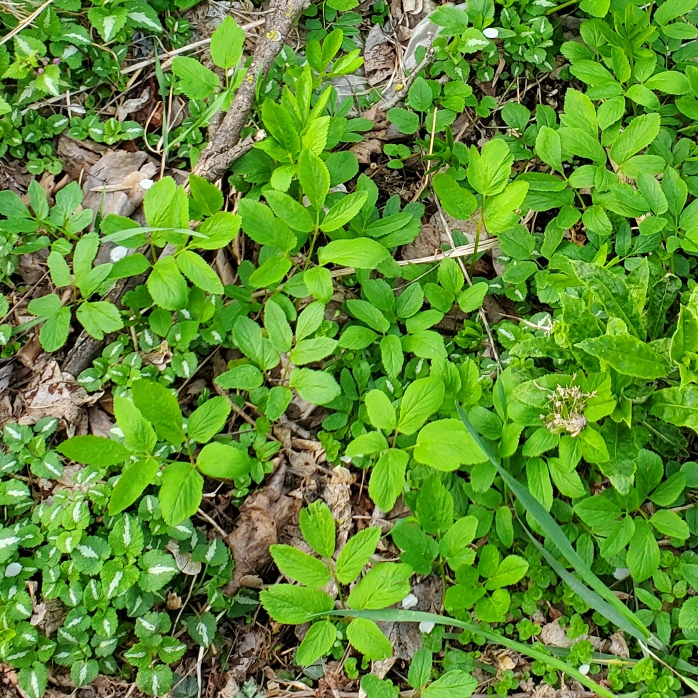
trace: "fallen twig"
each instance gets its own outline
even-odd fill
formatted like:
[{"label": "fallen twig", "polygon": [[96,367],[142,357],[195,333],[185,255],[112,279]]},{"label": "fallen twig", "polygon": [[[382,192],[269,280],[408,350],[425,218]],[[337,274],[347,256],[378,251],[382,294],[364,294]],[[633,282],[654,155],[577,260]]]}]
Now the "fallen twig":
[{"label": "fallen twig", "polygon": [[252,148],[255,139],[246,139],[242,142],[238,143],[242,130],[246,124],[255,101],[258,83],[263,79],[272,65],[299,16],[310,4],[310,0],[276,0],[272,11],[267,17],[263,34],[258,41],[249,67],[241,85],[238,89],[231,105],[214,136],[201,153],[199,160],[193,173],[210,181],[214,181],[222,177],[234,161]]}]

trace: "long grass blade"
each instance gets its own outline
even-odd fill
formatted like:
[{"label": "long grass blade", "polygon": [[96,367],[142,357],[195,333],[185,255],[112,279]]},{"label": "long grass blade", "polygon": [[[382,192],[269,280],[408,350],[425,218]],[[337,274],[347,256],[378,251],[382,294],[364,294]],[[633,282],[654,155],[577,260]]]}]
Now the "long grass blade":
[{"label": "long grass blade", "polygon": [[[663,646],[662,642],[653,635],[631,610],[620,601],[613,593],[591,570],[575,550],[559,525],[524,485],[520,483],[499,463],[470,422],[463,408],[458,405],[458,412],[466,428],[510,489],[577,573],[591,589],[586,588],[579,580],[571,582],[572,588],[596,610],[611,619],[617,626],[638,639],[648,643],[660,650]],[[568,583],[575,578],[547,551],[531,536],[546,559],[560,576]],[[582,588],[586,589],[583,596],[580,592]]]},{"label": "long grass blade", "polygon": [[491,632],[482,628],[478,625],[446,616],[425,612],[392,609],[380,610],[363,610],[341,609],[323,615],[329,615],[349,617],[359,617],[379,622],[412,622],[417,623],[426,622],[455,627],[482,635],[488,642],[501,645],[533,659],[544,662],[558,671],[565,673],[599,695],[605,698],[616,698],[615,694],[586,676],[565,662],[553,656],[534,647]]}]

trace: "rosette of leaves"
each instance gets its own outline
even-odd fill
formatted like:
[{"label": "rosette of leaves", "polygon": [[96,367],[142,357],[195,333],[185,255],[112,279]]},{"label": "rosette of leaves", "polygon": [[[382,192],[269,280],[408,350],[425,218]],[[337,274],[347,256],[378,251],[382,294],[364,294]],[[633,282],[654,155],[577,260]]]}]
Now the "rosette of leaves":
[{"label": "rosette of leaves", "polygon": [[[224,427],[231,409],[229,399],[220,396],[209,399],[190,414],[185,423],[175,395],[161,384],[146,380],[137,380],[132,385],[131,398],[114,397],[114,408],[118,427],[123,435],[123,443],[108,438],[89,435],[74,437],[58,446],[61,453],[72,460],[99,468],[124,467],[109,499],[109,513],[114,515],[130,507],[150,484],[160,483],[159,500],[164,521],[173,526],[195,514],[201,501],[205,476],[221,479],[232,479],[246,476],[253,465],[246,449],[212,440]],[[185,460],[179,460],[183,448]]]},{"label": "rosette of leaves", "polygon": [[[303,666],[312,664],[328,653],[338,639],[338,621],[317,618],[335,610],[335,599],[323,589],[333,581],[343,608],[359,610],[382,609],[401,601],[409,594],[412,569],[408,564],[375,563],[352,588],[346,598],[342,589],[356,581],[373,555],[380,535],[379,527],[368,527],[350,538],[335,559],[335,523],[331,512],[325,503],[318,500],[300,512],[300,526],[304,539],[320,559],[291,546],[274,544],[270,549],[273,559],[282,573],[301,585],[277,584],[260,593],[261,604],[275,621],[292,624],[313,622],[297,651],[296,662]],[[356,617],[345,627],[346,638],[355,649],[369,659],[378,660],[392,656],[392,645],[373,620]]]}]

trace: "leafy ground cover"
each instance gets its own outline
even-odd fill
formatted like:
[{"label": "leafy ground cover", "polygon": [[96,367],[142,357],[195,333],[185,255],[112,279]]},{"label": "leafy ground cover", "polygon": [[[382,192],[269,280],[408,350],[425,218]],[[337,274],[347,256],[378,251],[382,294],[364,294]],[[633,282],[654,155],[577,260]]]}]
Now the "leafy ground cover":
[{"label": "leafy ground cover", "polygon": [[0,461],[0,677],[4,697],[148,696],[246,698],[288,696],[468,698],[472,694],[545,698],[696,696],[698,633],[698,463],[694,460],[698,414],[698,154],[698,12],[695,0],[640,4],[622,0],[432,3],[278,0],[270,5],[164,0],[2,2],[0,52],[0,420],[3,428]]}]

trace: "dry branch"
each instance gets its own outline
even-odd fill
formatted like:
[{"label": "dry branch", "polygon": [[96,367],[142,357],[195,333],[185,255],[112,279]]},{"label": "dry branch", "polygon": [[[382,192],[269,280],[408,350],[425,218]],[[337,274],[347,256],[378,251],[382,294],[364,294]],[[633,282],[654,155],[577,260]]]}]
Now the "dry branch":
[{"label": "dry branch", "polygon": [[239,143],[242,130],[247,123],[250,112],[254,104],[258,85],[268,72],[300,15],[310,4],[309,0],[276,0],[273,7],[274,11],[267,15],[264,32],[258,41],[250,65],[229,109],[212,139],[201,154],[193,173],[210,181],[214,181],[222,177],[233,162],[251,149],[255,142],[254,138],[247,138]]}]

